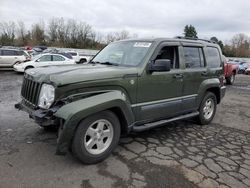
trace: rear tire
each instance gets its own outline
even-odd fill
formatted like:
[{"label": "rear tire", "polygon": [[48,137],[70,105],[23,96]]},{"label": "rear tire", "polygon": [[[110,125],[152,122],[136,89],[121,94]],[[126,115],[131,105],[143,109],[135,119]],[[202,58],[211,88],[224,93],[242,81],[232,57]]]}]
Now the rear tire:
[{"label": "rear tire", "polygon": [[79,63],[82,64],[88,61],[85,59],[81,59]]},{"label": "rear tire", "polygon": [[199,116],[197,117],[198,121],[198,123],[202,125],[206,125],[210,123],[213,119],[216,112],[217,99],[216,98],[215,94],[211,92],[206,92],[206,93],[200,105],[199,110]]},{"label": "rear tire", "polygon": [[81,122],[77,128],[73,139],[72,146],[72,151],[75,156],[82,162],[86,164],[94,164],[99,162],[107,158],[118,144],[120,136],[120,124],[119,120],[115,114],[110,111],[104,111],[97,114],[88,117]]},{"label": "rear tire", "polygon": [[229,85],[233,85],[233,84],[235,80],[235,74],[232,74],[232,75],[226,78],[226,83]]}]

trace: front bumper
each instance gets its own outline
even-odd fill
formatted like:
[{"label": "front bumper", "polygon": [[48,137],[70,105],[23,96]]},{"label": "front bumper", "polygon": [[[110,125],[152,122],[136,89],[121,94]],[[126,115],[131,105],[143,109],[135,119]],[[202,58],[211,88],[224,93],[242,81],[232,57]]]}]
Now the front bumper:
[{"label": "front bumper", "polygon": [[50,109],[47,110],[43,109],[37,108],[33,106],[24,100],[23,100],[19,103],[15,104],[15,107],[16,109],[24,111],[28,113],[30,118],[34,119],[36,123],[37,123],[41,126],[57,125],[57,119],[52,115],[60,108],[58,107],[54,107]]}]

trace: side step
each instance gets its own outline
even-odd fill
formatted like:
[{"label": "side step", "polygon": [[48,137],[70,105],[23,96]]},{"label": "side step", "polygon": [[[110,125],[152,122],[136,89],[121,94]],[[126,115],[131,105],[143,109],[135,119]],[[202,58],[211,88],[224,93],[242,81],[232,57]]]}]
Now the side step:
[{"label": "side step", "polygon": [[132,127],[132,131],[137,132],[139,132],[147,130],[158,127],[162,126],[164,124],[179,120],[187,119],[195,116],[199,115],[199,112],[197,111],[195,112],[194,112],[183,115],[169,119],[162,120],[155,122],[149,123],[143,124],[145,125],[134,126]]}]

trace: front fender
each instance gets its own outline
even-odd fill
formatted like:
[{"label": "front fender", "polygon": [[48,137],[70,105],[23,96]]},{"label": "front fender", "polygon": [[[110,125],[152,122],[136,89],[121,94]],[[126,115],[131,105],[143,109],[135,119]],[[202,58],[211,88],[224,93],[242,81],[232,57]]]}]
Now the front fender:
[{"label": "front fender", "polygon": [[82,119],[87,117],[92,114],[105,110],[116,107],[120,108],[123,113],[128,125],[132,124],[134,121],[134,116],[132,111],[130,102],[124,93],[120,91],[110,91],[105,93],[100,94],[90,97],[75,101],[71,103],[65,105],[58,110],[55,114],[55,116],[61,119],[65,120],[65,121],[58,137],[57,154],[65,154],[69,147],[74,134],[75,129]]}]

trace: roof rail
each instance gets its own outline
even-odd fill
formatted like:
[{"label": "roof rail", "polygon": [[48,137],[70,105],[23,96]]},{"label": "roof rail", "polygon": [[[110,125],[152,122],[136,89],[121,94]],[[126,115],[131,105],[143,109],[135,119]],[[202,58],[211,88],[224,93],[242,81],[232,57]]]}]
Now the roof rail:
[{"label": "roof rail", "polygon": [[173,38],[181,39],[194,40],[199,41],[203,41],[211,43],[217,43],[215,41],[203,39],[190,37],[177,36]]}]

